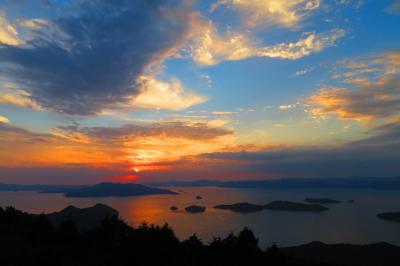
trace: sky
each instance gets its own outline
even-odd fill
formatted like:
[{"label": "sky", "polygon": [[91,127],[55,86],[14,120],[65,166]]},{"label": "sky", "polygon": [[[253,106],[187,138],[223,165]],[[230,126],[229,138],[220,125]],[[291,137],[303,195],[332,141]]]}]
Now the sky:
[{"label": "sky", "polygon": [[178,0],[0,0],[0,182],[15,183],[82,184],[109,181],[118,182],[210,179],[221,180],[264,179],[293,177],[399,176],[400,167],[400,0]]}]

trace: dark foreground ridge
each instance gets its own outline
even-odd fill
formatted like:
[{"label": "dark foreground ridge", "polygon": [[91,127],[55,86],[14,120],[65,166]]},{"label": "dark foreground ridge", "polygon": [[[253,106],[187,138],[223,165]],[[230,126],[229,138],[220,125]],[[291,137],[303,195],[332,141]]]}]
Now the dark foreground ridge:
[{"label": "dark foreground ridge", "polygon": [[[48,266],[71,266],[96,266],[100,265],[121,266],[130,265],[153,266],[249,266],[321,266],[325,265],[334,266],[386,266],[397,265],[400,260],[400,247],[384,243],[361,246],[353,245],[328,245],[316,242],[296,247],[280,248],[274,245],[265,250],[259,248],[258,241],[251,230],[245,228],[237,235],[231,234],[224,238],[214,238],[210,243],[204,244],[195,234],[184,241],[177,239],[173,231],[168,225],[158,226],[144,224],[134,228],[128,225],[116,216],[105,218],[99,225],[87,230],[79,230],[73,221],[63,220],[55,227],[46,215],[32,215],[9,207],[5,209],[0,208],[0,265],[5,266]],[[93,208],[105,208],[105,205],[97,205]],[[84,212],[91,211],[90,208],[80,209]]]},{"label": "dark foreground ridge", "polygon": [[236,212],[245,213],[258,212],[263,210],[284,211],[291,211],[314,212],[319,212],[329,210],[329,208],[316,204],[307,204],[294,202],[284,201],[273,201],[265,205],[258,205],[245,202],[237,203],[229,205],[218,205],[214,206],[214,208],[226,210],[230,210]]},{"label": "dark foreground ridge", "polygon": [[381,213],[377,214],[377,217],[385,220],[397,222],[400,222],[400,212],[384,212],[386,213]]},{"label": "dark foreground ridge", "polygon": [[154,188],[139,184],[131,183],[102,183],[78,189],[65,193],[65,197],[125,197],[147,195],[164,194],[168,194],[173,195],[178,193],[166,189]]},{"label": "dark foreground ridge", "polygon": [[106,205],[102,204],[96,204],[95,206],[81,209],[73,206],[69,206],[62,210],[58,212],[51,213],[46,215],[53,225],[57,227],[61,225],[63,222],[70,221],[74,222],[79,230],[88,230],[100,226],[102,221],[107,218],[118,217],[119,214],[118,211]]},{"label": "dark foreground ridge", "polygon": [[351,266],[386,265],[398,265],[400,253],[399,255],[400,248],[396,246],[386,243],[378,243],[366,245],[335,244],[330,245],[319,242],[313,242],[305,245],[285,248],[281,250],[286,256],[312,262],[318,261],[322,265],[347,265]]}]

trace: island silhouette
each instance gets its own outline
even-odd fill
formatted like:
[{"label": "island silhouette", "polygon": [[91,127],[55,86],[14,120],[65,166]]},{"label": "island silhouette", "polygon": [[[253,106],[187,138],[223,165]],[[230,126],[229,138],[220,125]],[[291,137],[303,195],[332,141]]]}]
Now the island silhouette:
[{"label": "island silhouette", "polygon": [[305,198],[304,201],[308,203],[323,204],[333,204],[340,203],[342,202],[337,200],[326,198]]},{"label": "island silhouette", "polygon": [[325,211],[329,210],[329,208],[316,204],[307,204],[295,202],[285,201],[273,201],[265,205],[260,205],[244,202],[237,203],[233,204],[217,205],[213,207],[217,209],[230,210],[236,212],[245,213],[258,212],[263,210],[284,211],[290,211],[313,212],[318,212]]},{"label": "island silhouette", "polygon": [[66,197],[76,197],[80,198],[85,197],[123,197],[138,196],[146,195],[165,194],[174,195],[179,194],[170,190],[151,187],[135,183],[100,183],[94,185],[72,190],[64,193]]},{"label": "island silhouette", "polygon": [[187,207],[186,206],[185,210],[190,213],[200,213],[205,212],[206,208],[207,207],[195,205],[191,205]]}]

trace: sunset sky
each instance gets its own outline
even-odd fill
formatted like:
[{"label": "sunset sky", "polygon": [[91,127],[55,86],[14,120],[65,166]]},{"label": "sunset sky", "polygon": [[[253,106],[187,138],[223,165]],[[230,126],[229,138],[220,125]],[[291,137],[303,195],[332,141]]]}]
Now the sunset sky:
[{"label": "sunset sky", "polygon": [[0,183],[55,183],[78,184],[106,181],[141,181],[212,179],[228,180],[291,177],[390,176],[400,175],[400,1],[386,0],[145,0],[0,0]]}]

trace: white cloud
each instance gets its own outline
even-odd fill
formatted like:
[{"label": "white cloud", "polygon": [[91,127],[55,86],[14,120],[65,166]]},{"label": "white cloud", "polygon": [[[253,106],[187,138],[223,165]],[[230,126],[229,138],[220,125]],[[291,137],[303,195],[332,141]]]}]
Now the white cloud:
[{"label": "white cloud", "polygon": [[7,117],[3,116],[0,115],[0,123],[10,123],[10,121]]},{"label": "white cloud", "polygon": [[294,108],[297,106],[294,104],[289,104],[285,105],[280,105],[279,108],[281,110],[289,110]]},{"label": "white cloud", "polygon": [[295,77],[297,77],[305,75],[308,73],[312,72],[314,69],[313,67],[309,67],[301,70],[296,71],[293,75]]},{"label": "white cloud", "polygon": [[328,47],[334,46],[339,39],[345,36],[346,32],[342,29],[334,29],[327,33],[309,33],[304,37],[298,41],[287,43],[281,43],[269,46],[263,46],[245,34],[233,32],[229,32],[223,36],[219,35],[213,24],[211,22],[194,41],[191,47],[191,56],[197,64],[205,66],[215,65],[223,61],[230,61],[241,60],[253,57],[263,57],[289,59],[293,60],[301,58],[310,54],[319,52]]},{"label": "white cloud", "polygon": [[238,11],[242,14],[245,25],[251,27],[262,25],[279,25],[285,27],[294,27],[305,17],[320,6],[320,0],[221,0],[211,6],[211,11],[213,11],[221,6],[228,6]]},{"label": "white cloud", "polygon": [[136,108],[151,109],[181,110],[207,101],[207,97],[185,90],[181,82],[174,78],[169,82],[159,80],[152,76],[140,76],[137,81],[138,86],[141,92],[136,96],[131,99],[130,104]]}]

